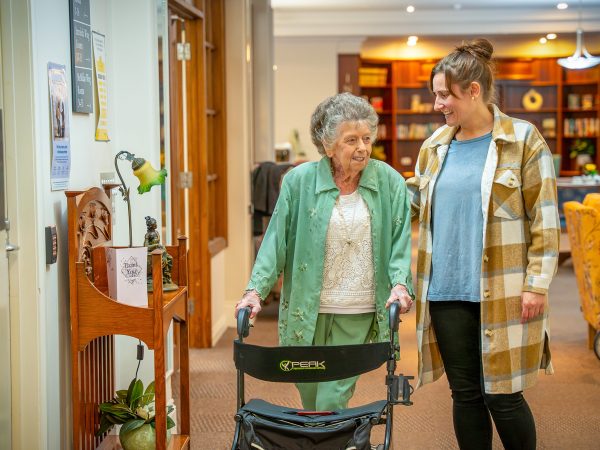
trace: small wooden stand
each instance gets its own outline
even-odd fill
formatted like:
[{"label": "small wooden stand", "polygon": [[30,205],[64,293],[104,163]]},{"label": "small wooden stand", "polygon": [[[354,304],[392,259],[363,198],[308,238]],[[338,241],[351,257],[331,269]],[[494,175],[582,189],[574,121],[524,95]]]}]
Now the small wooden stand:
[{"label": "small wooden stand", "polygon": [[[110,189],[92,188],[86,191],[68,191],[69,259],[71,334],[73,442],[73,449],[121,449],[117,435],[94,436],[99,427],[98,404],[112,399],[115,395],[114,376],[114,346],[113,335],[120,334],[139,338],[154,352],[155,396],[157,450],[189,448],[190,421],[189,400],[189,374],[187,296],[187,261],[186,238],[181,236],[177,246],[165,246],[173,260],[172,278],[180,287],[174,292],[162,293],[161,251],[154,251],[152,257],[154,292],[148,295],[148,308],[125,305],[109,297],[104,247],[112,243]],[[166,437],[166,384],[165,339],[172,319],[176,339],[178,343],[179,381],[178,423],[181,434],[173,435],[167,446]]]}]

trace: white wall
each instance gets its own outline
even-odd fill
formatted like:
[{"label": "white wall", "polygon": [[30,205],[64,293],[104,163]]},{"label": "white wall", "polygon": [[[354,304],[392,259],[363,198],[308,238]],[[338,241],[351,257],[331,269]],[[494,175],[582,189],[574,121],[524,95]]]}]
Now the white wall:
[{"label": "white wall", "polygon": [[253,95],[253,118],[254,144],[253,149],[254,161],[274,160],[273,123],[273,97],[274,93],[273,84],[273,18],[270,0],[252,0],[252,49],[251,53],[252,65]]},{"label": "white wall", "polygon": [[251,43],[251,0],[225,0],[226,60],[227,153],[228,183],[228,248],[212,259],[212,339],[215,344],[227,327],[235,327],[233,315],[234,305],[239,300],[248,280],[251,268],[251,215],[249,214],[252,135],[252,86],[251,61],[246,61],[246,45]]},{"label": "white wall", "polygon": [[349,40],[341,38],[294,38],[276,37],[275,42],[275,64],[277,68],[275,75],[275,143],[289,142],[291,130],[298,129],[301,143],[309,160],[318,160],[320,156],[311,141],[309,132],[310,118],[316,106],[327,97],[337,93],[337,54],[342,53],[360,53],[360,40]]},{"label": "white wall", "polygon": [[[113,130],[111,159],[119,150],[126,150],[150,161],[155,168],[160,168],[158,57],[158,46],[156,10],[155,2],[146,0],[111,1],[109,27],[108,33],[111,37],[112,73],[114,81],[112,92],[113,106]],[[146,230],[144,217],[148,215],[156,218],[160,228],[160,187],[155,187],[143,195],[137,193],[138,180],[133,175],[128,162],[123,162],[118,166],[130,190],[133,245],[142,246]],[[135,374],[137,339],[118,335],[116,342],[116,360],[117,364],[116,383],[117,388],[126,388]],[[115,232],[115,245],[128,245],[128,228],[126,214],[126,203],[120,199],[120,194],[116,193],[115,202],[117,222],[113,224]],[[147,349],[138,375],[146,386],[153,378],[153,352]]]},{"label": "white wall", "polygon": [[[40,338],[42,415],[46,432],[46,448],[70,448],[70,368],[66,202],[64,191],[51,192],[49,173],[51,154],[47,62],[65,64],[70,84],[70,43],[68,2],[63,0],[32,0],[34,98],[36,141],[36,180],[37,202],[35,206],[38,213],[36,228],[38,244],[37,273],[39,271]],[[71,114],[71,166],[70,189],[83,189],[100,184],[100,172],[114,172],[113,159],[117,151],[125,149],[151,161],[156,168],[159,164],[158,91],[157,45],[155,11],[155,2],[146,0],[110,1],[91,0],[92,29],[106,34],[106,50],[110,143],[95,142],[95,114]],[[125,162],[120,165],[126,182],[131,188],[134,245],[142,245],[145,231],[144,215],[152,215],[160,221],[160,201],[158,188],[140,197],[136,191],[138,183]],[[117,345],[118,387],[124,386],[134,376],[136,339],[122,338]],[[45,266],[43,255],[43,228],[48,225],[57,225],[60,246],[57,265]],[[115,244],[126,245],[128,238],[125,203],[116,194]],[[147,352],[145,360],[147,379],[152,377],[152,355]]]}]

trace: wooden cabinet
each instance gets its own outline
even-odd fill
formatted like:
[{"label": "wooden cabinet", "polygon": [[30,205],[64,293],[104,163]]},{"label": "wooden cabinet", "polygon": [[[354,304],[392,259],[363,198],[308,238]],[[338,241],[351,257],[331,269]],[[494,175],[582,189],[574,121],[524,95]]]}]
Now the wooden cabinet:
[{"label": "wooden cabinet", "polygon": [[165,247],[173,258],[172,279],[180,288],[173,292],[163,293],[162,286],[161,253],[158,249],[152,255],[154,293],[148,294],[148,307],[129,306],[109,297],[106,272],[105,247],[112,244],[110,189],[93,188],[86,191],[67,191],[68,210],[70,299],[73,449],[121,449],[116,435],[98,437],[94,435],[99,426],[98,404],[113,399],[116,389],[127,389],[122,386],[114,386],[114,334],[121,334],[139,338],[154,352],[156,430],[157,436],[166,436],[166,383],[165,338],[172,320],[177,344],[178,380],[179,401],[177,406],[179,434],[173,435],[167,447],[166,440],[157,438],[157,450],[189,448],[190,421],[189,408],[189,374],[187,304],[187,261],[186,238],[179,238],[178,245]]},{"label": "wooden cabinet", "polygon": [[[496,89],[498,106],[506,114],[532,122],[542,133],[553,153],[561,156],[561,174],[566,175],[578,174],[577,162],[569,157],[572,145],[578,139],[590,139],[596,149],[594,161],[600,167],[600,67],[583,70],[567,70],[559,66],[554,58],[497,59]],[[434,98],[429,89],[430,73],[436,62],[432,60],[366,60],[357,55],[338,55],[339,77],[339,92],[348,91],[365,97],[373,104],[382,104],[378,111],[385,133],[380,133],[379,145],[383,148],[386,161],[406,176],[412,175],[421,144],[433,131],[444,123],[442,115],[433,111]],[[387,77],[378,79],[366,77],[373,68],[387,70]]]}]

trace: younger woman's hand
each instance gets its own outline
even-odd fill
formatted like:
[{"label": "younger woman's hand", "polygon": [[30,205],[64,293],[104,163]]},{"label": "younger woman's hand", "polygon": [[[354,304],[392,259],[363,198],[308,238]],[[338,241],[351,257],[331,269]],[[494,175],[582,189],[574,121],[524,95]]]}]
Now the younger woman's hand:
[{"label": "younger woman's hand", "polygon": [[543,314],[545,306],[546,300],[546,296],[543,294],[535,293],[533,292],[523,291],[521,296],[522,304],[522,312],[521,323],[525,323],[530,320],[531,320],[540,315]]}]

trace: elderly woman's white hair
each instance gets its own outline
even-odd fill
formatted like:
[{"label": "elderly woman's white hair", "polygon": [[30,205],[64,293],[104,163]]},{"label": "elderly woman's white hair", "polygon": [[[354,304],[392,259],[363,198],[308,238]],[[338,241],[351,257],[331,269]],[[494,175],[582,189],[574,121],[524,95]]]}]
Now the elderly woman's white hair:
[{"label": "elderly woman's white hair", "polygon": [[312,114],[310,127],[311,139],[321,155],[326,155],[324,143],[329,147],[334,143],[338,136],[338,129],[339,125],[345,122],[354,122],[366,124],[371,132],[372,139],[374,142],[377,133],[378,117],[374,109],[369,102],[362,98],[349,93],[342,93],[330,97],[321,102]]}]

